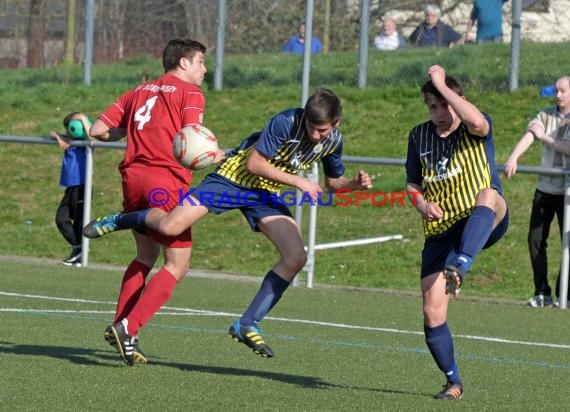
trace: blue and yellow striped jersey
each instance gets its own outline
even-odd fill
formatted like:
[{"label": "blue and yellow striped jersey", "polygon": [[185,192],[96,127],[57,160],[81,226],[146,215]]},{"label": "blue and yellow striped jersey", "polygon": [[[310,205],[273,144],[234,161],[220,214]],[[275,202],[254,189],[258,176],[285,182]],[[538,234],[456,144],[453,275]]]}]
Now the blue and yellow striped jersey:
[{"label": "blue and yellow striped jersey", "polygon": [[444,214],[442,219],[435,221],[424,221],[424,233],[426,237],[444,232],[461,220],[469,216],[475,203],[476,196],[481,189],[488,188],[493,188],[502,193],[500,178],[495,166],[492,121],[488,115],[484,114],[490,126],[489,133],[486,137],[481,137],[470,134],[466,126],[462,122],[456,131],[444,138],[440,137],[436,132],[436,126],[430,121],[421,124],[412,129],[409,136],[406,166],[407,182],[421,185],[423,189],[423,195],[427,202],[436,202],[442,209]]},{"label": "blue and yellow striped jersey", "polygon": [[284,111],[271,118],[262,131],[254,133],[247,138],[235,149],[228,153],[228,157],[216,168],[216,173],[243,187],[279,193],[281,189],[281,184],[250,173],[246,166],[248,157],[254,149],[263,154],[274,167],[291,174],[297,174],[302,170],[307,170],[314,161],[322,161],[323,171],[326,176],[335,178],[343,175],[345,169],[341,160],[343,144],[342,135],[338,129],[334,128],[328,136],[318,142],[311,141],[306,134],[304,109],[297,108]]}]

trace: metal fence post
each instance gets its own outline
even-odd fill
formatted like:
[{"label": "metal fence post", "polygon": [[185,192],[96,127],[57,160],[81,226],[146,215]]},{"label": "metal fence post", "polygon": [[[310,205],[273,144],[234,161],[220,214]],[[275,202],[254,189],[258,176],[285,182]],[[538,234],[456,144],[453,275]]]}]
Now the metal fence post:
[{"label": "metal fence post", "polygon": [[360,89],[366,88],[367,84],[368,49],[368,36],[370,16],[370,0],[361,0],[360,32],[359,51],[358,76],[357,84]]},{"label": "metal fence post", "polygon": [[84,84],[89,85],[91,84],[92,76],[93,56],[94,44],[94,29],[95,9],[94,0],[86,0],[85,29],[85,40],[84,63]]},{"label": "metal fence post", "polygon": [[313,0],[306,0],[305,34],[305,44],[303,58],[303,62],[301,92],[301,105],[304,106],[308,98],[308,93],[310,81],[311,62],[312,40],[312,30],[313,10],[314,4]]},{"label": "metal fence post", "polygon": [[510,67],[510,82],[509,91],[512,92],[518,88],[520,57],[521,17],[522,9],[521,0],[513,0],[512,13],[512,23],[511,44]]},{"label": "metal fence post", "polygon": [[[295,216],[295,220],[300,232],[302,232],[302,223],[303,207],[300,203],[300,199],[301,199],[303,195],[302,190],[296,189],[296,193]],[[299,284],[299,277],[300,271],[295,277],[292,282],[292,286],[297,287]],[[304,171],[300,171],[299,176],[304,177]]]},{"label": "metal fence post", "polygon": [[224,53],[226,14],[226,0],[218,0],[218,7],[216,31],[216,55],[214,81],[214,89],[218,91],[222,90],[223,86]]},{"label": "metal fence post", "polygon": [[[309,230],[308,238],[307,257],[307,264],[305,265],[307,274],[306,285],[307,288],[313,288],[313,284],[315,261],[316,228],[317,222],[317,204],[310,205]],[[319,170],[317,162],[313,162],[311,172],[309,178],[312,182],[317,183],[319,182]]]},{"label": "metal fence post", "polygon": [[[84,227],[91,219],[92,188],[93,186],[93,160],[94,148],[91,140],[88,145],[85,146],[86,152],[85,177],[84,197],[83,214],[83,219],[82,226]],[[83,236],[82,239],[82,246],[81,263],[83,267],[88,266],[89,250],[89,239]]]},{"label": "metal fence post", "polygon": [[570,257],[569,249],[570,245],[570,171],[567,171],[565,175],[565,185],[564,208],[562,234],[562,252],[560,276],[560,289],[558,293],[559,301],[559,309],[566,309],[567,305],[568,281],[568,274],[570,265],[569,261]]}]

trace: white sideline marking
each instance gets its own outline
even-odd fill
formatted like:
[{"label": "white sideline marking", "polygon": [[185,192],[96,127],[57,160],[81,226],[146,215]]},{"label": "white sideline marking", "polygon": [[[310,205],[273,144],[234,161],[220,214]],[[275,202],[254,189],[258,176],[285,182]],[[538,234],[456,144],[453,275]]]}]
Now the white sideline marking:
[{"label": "white sideline marking", "polygon": [[[74,314],[114,314],[116,311],[106,310],[80,310],[58,309],[35,309],[27,308],[29,309],[19,308],[0,308],[0,312],[27,313],[51,313],[56,314],[60,313],[63,314],[67,313]],[[180,316],[210,316],[214,315],[218,316],[223,314],[218,312],[198,313],[192,313],[193,309],[190,313],[173,312],[169,312],[161,311],[155,315]]]},{"label": "white sideline marking", "polygon": [[[405,334],[423,336],[423,332],[390,328],[373,327],[317,321],[298,319],[271,317],[267,316],[266,319],[303,324],[308,324],[322,326],[327,326],[346,329],[363,330],[380,332]],[[489,337],[473,335],[463,335],[457,334],[453,337],[488,342],[552,348],[565,349],[570,349],[570,345],[516,340],[507,339],[495,337]],[[190,315],[239,317],[241,314],[234,313],[172,307],[164,306],[162,310],[157,313],[157,315],[168,315],[173,316]],[[0,291],[0,295],[26,298],[48,300],[82,303],[104,304],[115,305],[117,302],[100,301],[71,298],[56,297],[15,293]],[[41,313],[53,313],[102,314],[114,313],[114,311],[81,310],[35,309],[9,308],[0,308],[0,312]]]}]

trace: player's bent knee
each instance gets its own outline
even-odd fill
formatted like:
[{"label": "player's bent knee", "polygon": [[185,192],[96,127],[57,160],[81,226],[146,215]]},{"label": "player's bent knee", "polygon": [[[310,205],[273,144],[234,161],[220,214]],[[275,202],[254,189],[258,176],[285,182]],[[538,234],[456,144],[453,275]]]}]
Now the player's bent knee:
[{"label": "player's bent knee", "polygon": [[291,273],[298,273],[305,265],[307,261],[307,255],[304,251],[297,253],[287,253],[283,255],[281,261],[280,265],[283,265],[285,271]]},{"label": "player's bent knee", "polygon": [[307,253],[304,251],[297,253],[290,258],[289,261],[295,271],[300,271],[305,265],[308,259]]},{"label": "player's bent knee", "polygon": [[446,315],[445,311],[440,311],[426,310],[424,307],[424,324],[428,326],[429,327],[434,327],[439,325],[446,321]]},{"label": "player's bent knee", "polygon": [[477,195],[476,200],[478,204],[483,205],[489,204],[494,202],[495,198],[495,196],[499,194],[493,189],[489,188],[484,188],[479,191]]}]

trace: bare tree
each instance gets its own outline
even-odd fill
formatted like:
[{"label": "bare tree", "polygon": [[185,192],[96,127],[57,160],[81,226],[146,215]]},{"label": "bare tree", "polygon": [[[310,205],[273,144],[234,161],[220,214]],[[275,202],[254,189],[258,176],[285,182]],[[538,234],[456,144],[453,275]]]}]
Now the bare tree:
[{"label": "bare tree", "polygon": [[44,21],[45,23],[44,14],[46,0],[31,0],[30,7],[30,19],[27,34],[27,67],[32,67],[39,68],[43,67],[44,60],[43,55],[43,41],[45,30]]},{"label": "bare tree", "polygon": [[126,2],[113,0],[100,0],[99,5],[100,14],[96,22],[95,35],[96,36],[95,43],[98,56],[98,61],[103,62],[111,62],[121,60],[124,56],[124,34],[122,29],[125,18]]},{"label": "bare tree", "polygon": [[183,2],[185,17],[185,25],[188,29],[188,36],[205,44],[209,49],[213,47],[215,43],[216,33],[216,26],[217,8],[212,6],[212,1],[185,1]]},{"label": "bare tree", "polygon": [[74,64],[75,34],[76,10],[76,0],[67,0],[67,15],[66,22],[67,20],[65,35],[65,45],[63,62],[67,64]]}]

